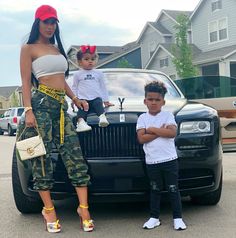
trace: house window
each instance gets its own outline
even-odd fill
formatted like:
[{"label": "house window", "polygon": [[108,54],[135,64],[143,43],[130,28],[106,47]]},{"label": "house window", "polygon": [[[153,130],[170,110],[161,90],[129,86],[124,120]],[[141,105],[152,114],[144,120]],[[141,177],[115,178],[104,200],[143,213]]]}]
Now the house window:
[{"label": "house window", "polygon": [[227,24],[226,19],[222,19],[220,20],[219,21],[219,40],[222,40],[227,38]]},{"label": "house window", "polygon": [[212,0],[211,6],[212,10],[213,13],[214,11],[222,9],[222,0]]},{"label": "house window", "polygon": [[0,102],[0,107],[2,110],[3,107],[2,102]]},{"label": "house window", "polygon": [[169,65],[168,57],[165,58],[161,59],[160,60],[160,68],[166,67],[170,66]]},{"label": "house window", "polygon": [[210,43],[221,41],[227,39],[228,37],[227,28],[228,30],[227,24],[227,20],[226,18],[222,18],[222,19],[215,21],[210,22],[209,25],[209,39]]},{"label": "house window", "polygon": [[78,60],[77,59],[77,57],[76,53],[75,53],[71,55],[71,59],[74,61]]},{"label": "house window", "polygon": [[217,35],[218,37],[217,28],[217,21],[213,21],[215,22],[211,22],[209,26],[210,36],[210,42],[214,42],[218,40],[218,39]]}]

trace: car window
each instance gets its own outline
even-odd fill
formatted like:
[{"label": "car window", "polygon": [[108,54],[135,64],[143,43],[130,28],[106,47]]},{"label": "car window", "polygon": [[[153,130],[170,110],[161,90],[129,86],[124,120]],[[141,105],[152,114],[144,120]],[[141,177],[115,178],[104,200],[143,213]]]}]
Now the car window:
[{"label": "car window", "polygon": [[223,76],[201,76],[199,77],[195,77],[177,80],[175,82],[179,87],[186,97],[186,98],[191,99],[217,98],[227,97],[231,97],[236,96],[236,78],[229,77]]},{"label": "car window", "polygon": [[181,97],[179,93],[172,82],[165,76],[160,74],[151,73],[135,72],[105,72],[105,82],[107,86],[109,96],[138,97],[143,97],[144,95],[144,85],[152,81],[158,80],[164,83],[167,88],[168,93],[167,91],[166,97]]},{"label": "car window", "polygon": [[11,109],[10,114],[11,118],[12,117],[15,115],[15,110],[17,109]]},{"label": "car window", "polygon": [[24,108],[18,108],[17,112],[17,116],[21,116],[24,111]]}]

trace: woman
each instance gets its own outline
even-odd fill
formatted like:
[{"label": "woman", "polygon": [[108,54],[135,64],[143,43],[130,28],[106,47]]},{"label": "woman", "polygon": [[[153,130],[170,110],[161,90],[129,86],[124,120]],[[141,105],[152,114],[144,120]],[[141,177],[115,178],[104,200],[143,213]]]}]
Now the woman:
[{"label": "woman", "polygon": [[[91,231],[95,228],[88,210],[87,185],[89,184],[90,178],[87,172],[87,166],[83,158],[79,144],[78,138],[73,125],[67,113],[68,106],[65,100],[65,95],[72,99],[76,106],[88,110],[86,102],[78,99],[73,93],[65,81],[65,76],[68,76],[68,65],[67,58],[60,39],[59,32],[57,12],[54,8],[48,5],[42,5],[36,11],[35,16],[35,20],[32,27],[27,44],[23,45],[21,49],[20,62],[20,66],[22,82],[23,101],[25,108],[25,127],[38,127],[44,142],[47,153],[41,161],[39,158],[32,159],[32,172],[34,180],[34,188],[38,191],[44,205],[42,212],[46,225],[46,230],[53,233],[61,231],[61,227],[57,218],[55,209],[51,198],[50,191],[53,185],[53,168],[50,156],[50,151],[52,147],[52,142],[55,144],[61,156],[66,168],[72,184],[75,188],[80,204],[77,211],[81,219],[81,226],[84,231]],[[36,85],[36,89],[32,90],[32,85]],[[57,40],[57,46],[54,44]]]}]

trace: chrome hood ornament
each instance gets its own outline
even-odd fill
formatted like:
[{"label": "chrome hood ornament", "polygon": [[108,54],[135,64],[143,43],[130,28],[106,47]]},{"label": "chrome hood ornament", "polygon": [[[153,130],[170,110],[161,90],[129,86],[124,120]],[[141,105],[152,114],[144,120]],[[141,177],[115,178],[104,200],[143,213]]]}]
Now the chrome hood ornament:
[{"label": "chrome hood ornament", "polygon": [[120,104],[120,108],[122,111],[123,107],[122,105],[125,99],[126,98],[121,98],[119,97],[118,99]]}]

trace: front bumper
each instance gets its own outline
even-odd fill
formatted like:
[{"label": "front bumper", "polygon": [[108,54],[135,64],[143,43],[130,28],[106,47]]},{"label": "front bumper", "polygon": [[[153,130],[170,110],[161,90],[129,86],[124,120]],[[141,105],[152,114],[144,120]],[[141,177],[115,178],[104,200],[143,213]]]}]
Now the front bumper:
[{"label": "front bumper", "polygon": [[[94,158],[88,160],[89,170],[91,177],[91,185],[89,188],[90,198],[94,201],[104,200],[106,197],[108,201],[120,201],[124,200],[131,201],[142,201],[147,199],[149,192],[149,185],[146,173],[144,160],[135,158],[111,159],[107,159],[103,160]],[[222,161],[220,156],[218,157],[212,157],[197,159],[194,161],[187,158],[180,158],[179,161],[180,166],[179,179],[179,185],[180,191],[183,196],[192,195],[199,195],[216,190],[219,186],[220,176],[222,172]],[[59,158],[58,160],[57,172],[55,175],[55,183],[51,192],[53,199],[61,199],[76,195],[74,188],[71,185],[64,166]],[[19,163],[18,167],[20,172],[20,176],[23,192],[30,197],[38,197],[38,193],[33,188],[33,184],[30,167],[26,168]]]}]

